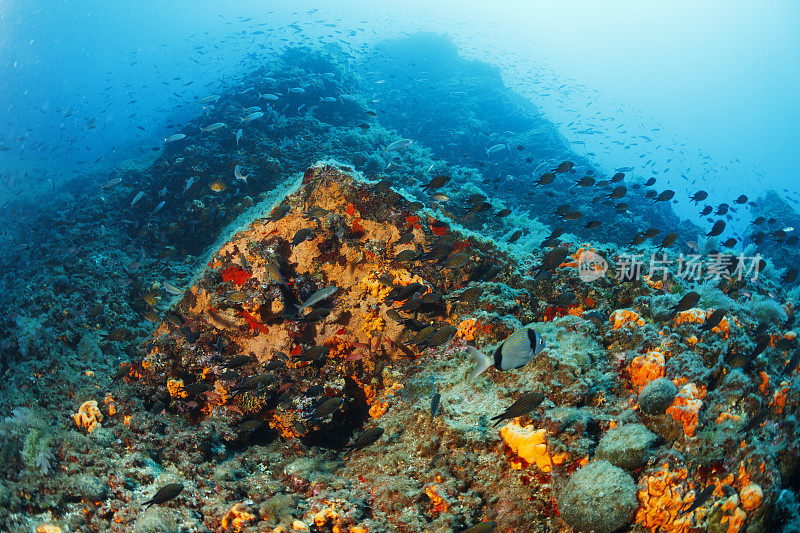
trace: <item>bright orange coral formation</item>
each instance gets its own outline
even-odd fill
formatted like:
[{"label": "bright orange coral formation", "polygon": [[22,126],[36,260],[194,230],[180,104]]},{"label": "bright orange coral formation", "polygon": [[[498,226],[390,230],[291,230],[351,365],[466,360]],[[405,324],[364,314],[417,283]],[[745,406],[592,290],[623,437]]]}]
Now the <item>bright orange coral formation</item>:
[{"label": "bright orange coral formation", "polygon": [[636,522],[654,532],[659,530],[665,533],[688,533],[691,524],[690,516],[678,516],[683,507],[693,501],[693,497],[686,495],[688,488],[686,484],[687,468],[682,468],[676,471],[669,470],[666,463],[662,468],[651,475],[644,477],[640,483],[638,498],[640,505],[636,517]]},{"label": "bright orange coral formation", "polygon": [[628,372],[631,378],[631,382],[639,391],[651,381],[664,376],[665,362],[665,355],[657,350],[653,350],[643,355],[635,357],[628,367]]},{"label": "bright orange coral formation", "polygon": [[739,494],[742,507],[747,511],[755,509],[761,505],[763,498],[763,492],[760,486],[754,483],[749,483],[742,488]]},{"label": "bright orange coral formation", "polygon": [[188,394],[184,387],[184,383],[182,379],[178,380],[170,379],[167,383],[167,389],[171,397],[186,398]]},{"label": "bright orange coral formation", "polygon": [[385,320],[379,316],[377,312],[374,310],[363,315],[363,320],[361,328],[364,333],[371,336],[376,332],[379,332],[385,327]]},{"label": "bright orange coral formation", "polygon": [[677,395],[672,405],[665,411],[672,416],[674,420],[682,422],[685,435],[689,437],[693,436],[698,426],[698,415],[703,403],[699,396],[700,394],[695,383],[690,383],[683,386]]},{"label": "bright orange coral formation", "polygon": [[478,321],[474,318],[469,318],[471,319],[466,319],[460,322],[457,327],[457,331],[455,335],[457,337],[463,338],[465,340],[474,340],[474,336],[478,329]]},{"label": "bright orange coral formation", "polygon": [[692,323],[698,323],[702,324],[705,320],[706,314],[703,310],[697,308],[693,308],[688,310],[677,313],[673,320],[674,320],[675,324]]},{"label": "bright orange coral formation", "polygon": [[562,464],[566,459],[565,453],[552,456],[547,452],[546,429],[536,429],[532,426],[522,426],[514,421],[501,428],[500,432],[501,436],[515,454],[530,464],[536,464],[543,472],[550,472],[552,465]]},{"label": "bright orange coral formation", "polygon": [[645,322],[638,314],[632,311],[623,309],[618,309],[611,314],[609,319],[613,324],[613,329],[616,330],[624,326],[629,327],[640,326],[638,327],[644,326]]},{"label": "bright orange coral formation", "polygon": [[85,401],[79,408],[78,412],[73,415],[73,418],[77,426],[86,429],[87,433],[91,433],[96,427],[100,426],[103,416],[99,408],[96,400]]},{"label": "bright orange coral formation", "polygon": [[446,512],[449,506],[446,500],[439,494],[437,490],[439,487],[436,485],[430,485],[425,488],[425,492],[427,496],[431,499],[432,506],[432,510],[437,513]]},{"label": "bright orange coral formation", "polygon": [[246,511],[243,503],[238,503],[234,505],[222,519],[221,524],[226,531],[232,528],[233,530],[237,532],[247,525],[247,523],[255,519],[255,515]]}]

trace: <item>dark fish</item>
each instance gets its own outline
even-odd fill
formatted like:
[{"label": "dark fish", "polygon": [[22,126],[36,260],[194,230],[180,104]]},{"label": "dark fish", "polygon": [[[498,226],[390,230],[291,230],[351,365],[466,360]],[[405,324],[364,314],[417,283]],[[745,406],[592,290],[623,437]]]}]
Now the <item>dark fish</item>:
[{"label": "dark fish", "polygon": [[287,204],[282,204],[274,209],[267,219],[268,222],[273,222],[277,221],[281,219],[288,214],[291,209],[291,206]]},{"label": "dark fish", "polygon": [[545,397],[543,394],[536,392],[531,392],[523,395],[502,413],[491,418],[491,420],[497,420],[493,426],[494,428],[505,420],[525,415],[529,413],[541,404]]},{"label": "dark fish", "polygon": [[412,243],[414,239],[414,233],[409,231],[401,235],[398,240],[393,243],[394,246]]},{"label": "dark fish", "polygon": [[315,323],[320,321],[327,317],[331,313],[331,309],[321,308],[312,310],[310,313],[308,313],[302,316],[298,321],[304,323]]},{"label": "dark fish", "polygon": [[696,203],[700,203],[699,202],[704,200],[707,198],[708,194],[706,191],[700,190],[693,195],[688,198]]},{"label": "dark fish", "polygon": [[231,390],[234,396],[240,393],[245,392],[252,391],[257,389],[264,384],[272,382],[275,378],[269,373],[263,373],[245,378],[238,386],[232,388]]},{"label": "dark fish", "polygon": [[540,272],[552,270],[556,268],[563,263],[568,254],[568,249],[563,247],[558,247],[547,253],[542,260],[542,262],[537,269]]},{"label": "dark fish", "polygon": [[581,211],[570,211],[561,215],[561,219],[572,221],[580,219],[583,215]]},{"label": "dark fish", "polygon": [[374,426],[369,428],[360,434],[353,443],[346,446],[347,451],[344,457],[348,457],[350,453],[364,448],[376,442],[384,433],[384,429],[378,426]]},{"label": "dark fish", "polygon": [[697,292],[691,291],[683,296],[675,305],[671,307],[671,312],[670,317],[674,317],[678,313],[692,308],[699,302],[700,296]]},{"label": "dark fish", "polygon": [[717,236],[721,234],[724,230],[726,226],[725,221],[721,220],[717,220],[714,224],[711,230],[707,234],[707,236]]},{"label": "dark fish", "polygon": [[445,299],[448,299],[468,303],[476,301],[481,295],[483,291],[482,287],[472,286],[465,289],[457,295],[453,296],[449,296]]},{"label": "dark fish", "polygon": [[744,434],[746,435],[750,430],[757,428],[769,417],[770,413],[770,409],[768,406],[761,408],[753,415],[748,423],[741,429],[737,433],[737,437]]},{"label": "dark fish", "polygon": [[132,334],[129,330],[123,327],[119,327],[102,336],[101,339],[105,341],[118,342],[127,339]]},{"label": "dark fish", "polygon": [[442,187],[450,181],[450,176],[442,174],[436,176],[427,184],[421,187],[424,191],[438,189]]},{"label": "dark fish", "polygon": [[574,163],[570,161],[565,161],[561,163],[556,167],[557,168],[551,170],[551,172],[558,173],[564,173],[569,171],[574,167]]},{"label": "dark fish", "polygon": [[655,198],[654,197],[654,202],[663,201],[668,201],[672,199],[676,193],[672,190],[666,190],[662,192]]},{"label": "dark fish", "polygon": [[727,248],[731,248],[735,246],[738,241],[734,238],[732,237],[722,242],[721,245]]},{"label": "dark fish", "polygon": [[423,343],[427,341],[436,332],[436,328],[431,325],[426,327],[421,330],[410,340],[404,343],[406,345],[418,345]]},{"label": "dark fish", "polygon": [[683,516],[689,514],[696,509],[703,505],[712,495],[716,487],[716,485],[712,483],[695,496],[695,498],[691,505],[685,510],[680,513],[679,516]]},{"label": "dark fish", "polygon": [[708,205],[706,205],[700,213],[700,216],[706,216],[710,214],[712,212],[713,208],[712,206]]},{"label": "dark fish", "polygon": [[303,213],[304,217],[307,219],[319,221],[322,218],[329,214],[328,210],[318,206],[314,206]]},{"label": "dark fish", "polygon": [[438,412],[440,404],[441,396],[439,392],[437,392],[432,396],[431,403],[430,411],[431,417],[432,421]]},{"label": "dark fish", "polygon": [[292,239],[291,246],[293,247],[307,240],[313,239],[315,236],[313,229],[309,228],[302,228],[296,232]]},{"label": "dark fish", "polygon": [[715,213],[716,216],[722,216],[728,213],[729,207],[730,206],[726,203],[722,203],[717,207],[717,211]]},{"label": "dark fish", "polygon": [[449,325],[437,329],[433,335],[427,339],[425,343],[426,347],[437,347],[442,345],[449,341],[454,336],[457,331],[456,327]]},{"label": "dark fish", "polygon": [[577,298],[576,294],[571,291],[567,291],[556,298],[551,304],[555,307],[563,308],[571,306],[572,304],[576,302]]},{"label": "dark fish", "polygon": [[241,377],[240,374],[234,371],[230,370],[228,370],[219,375],[219,379],[225,381],[229,381],[238,379]]},{"label": "dark fish", "polygon": [[149,500],[142,504],[146,506],[145,509],[148,509],[151,505],[164,503],[173,499],[181,493],[184,487],[184,485],[180,483],[171,483],[159,489],[155,495]]},{"label": "dark fish", "polygon": [[625,174],[621,172],[617,172],[612,176],[611,180],[614,184],[615,183],[619,182],[625,179]]},{"label": "dark fish", "polygon": [[298,360],[303,361],[316,361],[324,357],[328,356],[330,349],[325,346],[315,346],[304,351],[298,358]]},{"label": "dark fish", "polygon": [[516,230],[509,238],[506,242],[510,244],[515,242],[522,236],[523,232],[522,230]]},{"label": "dark fish", "polygon": [[534,187],[541,185],[546,185],[550,184],[555,180],[556,174],[553,172],[547,172],[542,175],[535,183]]},{"label": "dark fish", "polygon": [[782,277],[781,280],[782,283],[791,283],[795,281],[797,277],[797,268],[791,266]]},{"label": "dark fish", "polygon": [[481,522],[466,529],[460,531],[460,533],[492,533],[495,529],[497,525],[495,522]]},{"label": "dark fish", "polygon": [[223,365],[224,368],[229,368],[229,369],[241,367],[249,363],[253,362],[253,359],[249,356],[245,355],[241,355],[235,357]]},{"label": "dark fish", "polygon": [[404,250],[396,254],[393,261],[403,263],[409,262],[415,259],[417,254],[414,250],[408,249],[409,250]]},{"label": "dark fish", "polygon": [[700,331],[709,331],[718,325],[724,317],[727,311],[724,309],[716,309],[704,322],[700,328],[699,327]]},{"label": "dark fish", "polygon": [[423,285],[415,282],[408,285],[395,287],[388,293],[385,299],[385,302],[389,303],[406,300],[412,296],[418,291],[423,288]]},{"label": "dark fish", "polygon": [[315,397],[323,393],[324,391],[324,387],[325,386],[317,384],[319,385],[314,385],[310,387],[306,390],[305,395],[309,397]]},{"label": "dark fish", "polygon": [[587,224],[582,227],[585,229],[594,229],[600,226],[602,221],[594,220],[587,223]]},{"label": "dark fish", "polygon": [[491,358],[470,345],[467,348],[473,361],[477,363],[476,367],[472,372],[469,379],[473,380],[494,363],[495,368],[502,371],[522,367],[529,362],[545,348],[545,343],[541,336],[534,330],[528,327],[523,327],[514,332],[496,348]]},{"label": "dark fish", "polygon": [[507,209],[503,209],[495,214],[496,217],[498,217],[502,218],[507,216],[511,214],[511,209],[505,208]]},{"label": "dark fish", "polygon": [[659,247],[659,250],[663,249],[662,248],[671,246],[676,241],[678,234],[676,233],[668,233],[664,238],[661,243]]},{"label": "dark fish", "polygon": [[647,238],[651,238],[656,236],[656,235],[660,233],[661,230],[657,228],[651,227],[644,232],[644,234]]},{"label": "dark fish", "polygon": [[656,182],[656,178],[649,178],[645,183],[644,185],[650,187],[648,186],[652,186]]},{"label": "dark fish", "polygon": [[735,201],[734,199],[734,203],[739,204],[739,205],[744,204],[748,202],[748,197],[745,195],[740,195]]},{"label": "dark fish", "polygon": [[759,339],[753,351],[749,356],[751,359],[756,357],[762,353],[770,344],[771,340],[771,336],[767,334],[763,334]]},{"label": "dark fish", "polygon": [[592,177],[590,176],[586,176],[576,181],[575,184],[580,187],[590,187],[594,185],[596,180]]},{"label": "dark fish", "polygon": [[611,199],[620,199],[624,197],[627,193],[627,189],[624,185],[620,185],[613,189],[611,193],[606,196],[606,198]]},{"label": "dark fish", "polygon": [[782,370],[780,374],[781,377],[791,373],[797,366],[800,361],[800,349],[796,349],[793,355],[789,361],[786,365]]},{"label": "dark fish", "polygon": [[339,410],[339,409],[344,403],[341,398],[336,397],[334,398],[330,398],[322,403],[316,408],[314,412],[310,417],[312,419],[322,418],[332,414]]}]

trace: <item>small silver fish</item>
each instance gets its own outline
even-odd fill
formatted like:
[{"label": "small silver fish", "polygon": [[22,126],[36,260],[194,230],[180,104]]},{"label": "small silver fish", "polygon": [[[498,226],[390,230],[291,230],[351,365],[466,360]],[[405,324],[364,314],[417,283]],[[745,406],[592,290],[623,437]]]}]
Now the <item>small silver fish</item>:
[{"label": "small silver fish", "polygon": [[162,200],[154,209],[151,213],[151,214],[155,214],[163,208],[165,204],[165,200]]},{"label": "small silver fish", "polygon": [[409,139],[402,139],[397,141],[393,142],[386,147],[386,151],[398,151],[403,149],[411,145],[413,141]]},{"label": "small silver fish", "polygon": [[169,293],[175,295],[181,295],[184,293],[180,289],[173,284],[168,281],[164,281],[162,284],[165,290]]},{"label": "small silver fish", "polygon": [[264,112],[258,111],[249,114],[241,118],[242,123],[243,122],[248,122],[259,118],[264,116]]},{"label": "small silver fish", "polygon": [[195,182],[197,178],[194,176],[190,176],[192,177],[188,178],[184,186],[183,191],[184,193],[188,191],[189,189]]},{"label": "small silver fish", "polygon": [[100,186],[104,189],[108,189],[112,187],[121,183],[123,179],[119,178],[115,178]]},{"label": "small silver fish", "polygon": [[490,147],[486,150],[487,155],[490,155],[507,149],[506,145],[504,144],[497,144]]},{"label": "small silver fish", "polygon": [[178,141],[183,139],[187,136],[184,134],[175,134],[168,137],[164,138],[164,142],[167,143]]},{"label": "small silver fish", "polygon": [[264,99],[270,101],[275,101],[279,99],[278,95],[268,93],[267,94],[263,94],[259,95],[259,99]]},{"label": "small silver fish", "polygon": [[291,88],[287,89],[288,92],[296,94],[301,94],[305,93],[305,89],[301,87],[293,87],[295,88]]},{"label": "small silver fish", "polygon": [[236,140],[236,144],[238,147],[238,145],[243,133],[242,128],[238,129],[235,136]]},{"label": "small silver fish", "polygon": [[313,294],[304,302],[300,305],[296,306],[297,308],[298,314],[301,314],[305,308],[310,307],[319,302],[333,295],[338,291],[338,287],[334,286],[330,286],[317,291]]},{"label": "small silver fish", "polygon": [[242,174],[242,166],[237,164],[235,167],[234,172],[236,179],[243,181],[246,183],[248,178],[250,174],[245,174],[247,175]]},{"label": "small silver fish", "polygon": [[137,203],[145,194],[143,191],[139,191],[135,196],[131,202],[130,207],[134,207],[132,206]]},{"label": "small silver fish", "polygon": [[320,101],[325,102],[335,102],[338,100],[334,97],[320,97]]},{"label": "small silver fish", "polygon": [[216,122],[204,127],[200,128],[201,131],[206,132],[211,132],[216,130],[228,126],[224,123],[220,122]]}]

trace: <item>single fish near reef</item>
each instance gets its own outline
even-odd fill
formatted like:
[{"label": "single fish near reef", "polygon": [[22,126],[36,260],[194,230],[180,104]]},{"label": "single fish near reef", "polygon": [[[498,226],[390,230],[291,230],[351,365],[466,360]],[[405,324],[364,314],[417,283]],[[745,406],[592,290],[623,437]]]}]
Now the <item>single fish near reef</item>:
[{"label": "single fish near reef", "polygon": [[344,457],[348,457],[350,453],[364,448],[376,442],[384,433],[384,428],[377,426],[369,428],[360,434],[353,443],[346,446],[347,450]]},{"label": "single fish near reef", "polygon": [[211,132],[227,126],[225,123],[220,122],[216,122],[204,127],[201,127],[200,130],[204,132]]},{"label": "single fish near reef", "polygon": [[476,368],[471,372],[469,380],[475,379],[493,364],[497,370],[503,371],[521,367],[528,363],[546,347],[545,341],[536,331],[529,327],[524,327],[517,330],[502,342],[495,350],[492,357],[486,355],[472,346],[467,347],[472,360],[477,363]]},{"label": "single fish near reef", "polygon": [[175,295],[182,295],[183,291],[181,290],[173,284],[168,281],[164,281],[162,284],[165,290],[169,293]]},{"label": "single fish near reef", "polygon": [[498,525],[494,522],[481,522],[459,532],[460,533],[492,533]]},{"label": "single fish near reef", "polygon": [[402,140],[395,141],[388,145],[385,149],[385,151],[398,151],[406,148],[411,145],[413,141],[409,139],[400,139]]},{"label": "single fish near reef", "polygon": [[256,111],[254,112],[249,114],[245,116],[240,119],[241,122],[247,122],[260,118],[264,116],[264,113],[260,111]]},{"label": "single fish near reef", "polygon": [[140,199],[144,197],[145,193],[143,191],[139,191],[132,200],[130,206],[131,207],[133,207]]},{"label": "single fish near reef", "polygon": [[716,487],[716,485],[712,483],[704,489],[697,495],[692,503],[686,510],[681,512],[678,516],[683,516],[689,514],[696,509],[703,505],[712,495]]},{"label": "single fish near reef", "polygon": [[536,392],[531,392],[523,395],[502,413],[491,418],[491,420],[497,420],[493,426],[494,428],[505,420],[525,415],[529,413],[541,404],[545,397],[543,394]]},{"label": "single fish near reef", "polygon": [[181,140],[187,137],[186,136],[185,134],[175,134],[164,138],[164,143],[169,143]]},{"label": "single fish near reef", "polygon": [[440,405],[441,396],[439,392],[437,392],[432,396],[431,403],[430,412],[431,416],[431,420],[433,420],[438,412]]},{"label": "single fish near reef", "polygon": [[234,174],[236,179],[239,180],[243,181],[247,184],[247,178],[251,175],[249,174],[242,174],[243,167],[240,165],[236,165],[234,169]]},{"label": "single fish near reef", "polygon": [[180,483],[172,483],[160,488],[151,499],[142,504],[146,506],[145,509],[147,509],[152,505],[156,504],[156,505],[164,503],[177,497],[181,493],[184,488],[184,485]]},{"label": "single fish near reef", "polygon": [[339,288],[335,286],[331,286],[319,290],[312,294],[306,301],[301,304],[296,306],[297,308],[298,314],[301,314],[305,308],[310,307],[317,303],[330,297],[337,292]]},{"label": "single fish near reef", "polygon": [[243,130],[241,129],[242,128],[238,129],[235,135],[235,137],[237,148],[239,144],[239,142],[243,134]]}]

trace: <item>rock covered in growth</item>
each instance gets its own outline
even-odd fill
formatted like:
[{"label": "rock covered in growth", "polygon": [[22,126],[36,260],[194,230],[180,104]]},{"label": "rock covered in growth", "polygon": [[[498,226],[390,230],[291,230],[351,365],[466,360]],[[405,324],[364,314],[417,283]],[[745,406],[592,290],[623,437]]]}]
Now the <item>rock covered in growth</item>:
[{"label": "rock covered in growth", "polygon": [[644,387],[639,395],[638,400],[639,405],[643,413],[654,416],[663,415],[673,402],[678,391],[676,385],[670,380],[664,377],[653,380]]},{"label": "rock covered in growth", "polygon": [[608,461],[618,467],[628,470],[633,470],[644,466],[647,462],[652,448],[657,440],[657,436],[641,424],[627,424],[618,429],[607,432],[600,441],[596,451],[597,456]]},{"label": "rock covered in growth", "polygon": [[599,460],[583,467],[574,473],[560,493],[559,504],[562,517],[570,526],[582,532],[609,533],[617,530],[630,522],[638,506],[636,495],[636,488],[633,478],[623,470],[604,460]]}]

